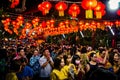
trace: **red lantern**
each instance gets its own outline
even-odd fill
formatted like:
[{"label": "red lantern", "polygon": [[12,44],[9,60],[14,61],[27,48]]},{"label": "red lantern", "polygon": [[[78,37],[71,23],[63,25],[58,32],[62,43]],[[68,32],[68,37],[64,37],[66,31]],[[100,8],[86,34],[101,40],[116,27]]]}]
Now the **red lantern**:
[{"label": "red lantern", "polygon": [[12,5],[11,3],[10,8],[14,8],[19,4],[19,0],[12,0]]},{"label": "red lantern", "polygon": [[67,8],[67,4],[63,2],[58,2],[55,6],[56,8],[59,12],[59,16],[64,16],[64,10],[68,9]]},{"label": "red lantern", "polygon": [[74,17],[75,19],[80,12],[80,9],[78,5],[76,4],[72,4],[69,9],[68,13],[71,15],[72,15],[73,19]]},{"label": "red lantern", "polygon": [[43,5],[41,4],[38,5],[38,10],[43,11],[44,9]]},{"label": "red lantern", "polygon": [[49,9],[50,10],[52,6],[50,2],[46,1],[42,3],[43,7],[44,7],[43,10],[45,14],[49,13]]},{"label": "red lantern", "polygon": [[19,0],[14,0],[14,4],[16,7],[19,3]]},{"label": "red lantern", "polygon": [[32,20],[32,23],[34,27],[38,26],[38,23],[40,19],[38,18],[36,18]]},{"label": "red lantern", "polygon": [[50,21],[52,29],[54,26],[54,22],[55,22],[52,18]]},{"label": "red lantern", "polygon": [[42,21],[42,28],[46,28],[46,22],[44,21]]},{"label": "red lantern", "polygon": [[96,15],[96,18],[101,19],[103,15],[104,16],[106,13],[106,11],[104,10],[100,10],[98,11],[94,11],[94,15]]},{"label": "red lantern", "polygon": [[120,21],[116,20],[118,21],[115,21],[116,26],[117,28],[120,24]]},{"label": "red lantern", "polygon": [[45,15],[50,12],[48,11],[50,10],[52,6],[50,2],[46,1],[44,2],[42,2],[42,3],[38,5],[38,8],[41,12],[42,10],[43,15]]},{"label": "red lantern", "polygon": [[50,28],[50,22],[49,19],[46,23],[47,27]]},{"label": "red lantern", "polygon": [[91,10],[95,8],[97,5],[97,1],[95,0],[83,0],[82,3],[82,7],[87,10],[87,9],[91,9]]},{"label": "red lantern", "polygon": [[65,22],[67,29],[69,26],[69,20],[66,20]]},{"label": "red lantern", "polygon": [[93,11],[92,11],[97,5],[97,1],[95,0],[83,0],[82,3],[82,7],[87,10],[85,11],[86,15],[86,18],[93,18]]},{"label": "red lantern", "polygon": [[16,21],[12,21],[12,24],[15,25],[16,25]]},{"label": "red lantern", "polygon": [[120,9],[117,11],[117,15],[120,16]]},{"label": "red lantern", "polygon": [[117,20],[115,23],[116,25],[120,25],[120,21]]},{"label": "red lantern", "polygon": [[19,15],[21,16],[18,16],[16,20],[19,21],[23,21],[24,20],[23,16]]},{"label": "red lantern", "polygon": [[93,9],[96,11],[104,10],[105,9],[105,5],[101,2],[98,2],[97,6]]},{"label": "red lantern", "polygon": [[15,8],[15,6],[16,5],[12,4],[11,3],[10,8]]},{"label": "red lantern", "polygon": [[28,21],[25,25],[25,28],[23,29],[28,29],[32,26],[30,22],[29,24]]}]

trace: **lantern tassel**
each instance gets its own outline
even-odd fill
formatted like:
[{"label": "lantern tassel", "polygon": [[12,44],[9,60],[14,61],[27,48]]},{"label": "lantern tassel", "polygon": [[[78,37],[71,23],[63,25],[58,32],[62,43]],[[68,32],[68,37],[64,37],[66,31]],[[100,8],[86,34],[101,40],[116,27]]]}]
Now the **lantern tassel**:
[{"label": "lantern tassel", "polygon": [[97,19],[101,19],[102,17],[102,13],[99,11],[96,12],[96,17]]},{"label": "lantern tassel", "polygon": [[89,18],[93,18],[93,11],[91,10],[86,10],[86,18],[88,19]]},{"label": "lantern tassel", "polygon": [[64,16],[64,11],[62,10],[60,11],[59,12],[59,16]]}]

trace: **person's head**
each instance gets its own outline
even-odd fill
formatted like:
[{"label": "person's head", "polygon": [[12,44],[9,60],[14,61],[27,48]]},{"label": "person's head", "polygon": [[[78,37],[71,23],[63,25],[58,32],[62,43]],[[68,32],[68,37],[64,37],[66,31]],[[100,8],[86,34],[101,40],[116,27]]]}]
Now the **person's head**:
[{"label": "person's head", "polygon": [[90,61],[94,61],[95,62],[97,57],[96,53],[92,52],[91,54],[90,52]]},{"label": "person's head", "polygon": [[33,52],[33,55],[36,56],[40,53],[39,52],[36,48]]},{"label": "person's head", "polygon": [[26,66],[27,62],[26,58],[21,58],[19,59],[23,68]]},{"label": "person's head", "polygon": [[87,50],[85,46],[83,48],[82,46],[81,53],[87,53]]},{"label": "person's head", "polygon": [[88,46],[87,49],[88,53],[89,52],[93,50],[91,46]]},{"label": "person's head", "polygon": [[107,70],[100,68],[99,68],[96,70],[90,75],[89,80],[117,80],[117,76],[113,73]]},{"label": "person's head", "polygon": [[13,60],[10,65],[10,70],[11,70],[15,72],[20,72],[22,67],[21,62],[20,60]]},{"label": "person's head", "polygon": [[115,52],[114,54],[114,58],[113,58],[115,62],[118,62],[119,58],[119,54]]},{"label": "person's head", "polygon": [[61,60],[60,66],[63,67],[65,66],[65,62],[63,58]]},{"label": "person's head", "polygon": [[72,57],[69,53],[68,55],[64,55],[63,57],[64,59],[65,65],[69,65],[67,64],[71,63]]},{"label": "person's head", "polygon": [[19,48],[17,51],[20,56],[24,56],[25,54],[25,52],[23,48]]},{"label": "person's head", "polygon": [[59,58],[63,58],[63,54],[62,50],[59,50],[57,56]]},{"label": "person's head", "polygon": [[114,64],[114,63],[118,62],[120,57],[119,58],[119,54],[117,53],[111,52],[109,55],[109,61],[113,66]]},{"label": "person's head", "polygon": [[117,53],[119,53],[119,50],[116,48],[115,47],[112,51],[112,52]]},{"label": "person's head", "polygon": [[100,49],[99,52],[101,57],[104,58],[106,53],[106,50],[104,49]]},{"label": "person's head", "polygon": [[79,65],[80,63],[80,57],[77,55],[73,55],[72,59],[72,63],[75,65]]},{"label": "person's head", "polygon": [[64,65],[64,59],[56,58],[54,60],[54,69],[56,69],[60,70]]},{"label": "person's head", "polygon": [[45,48],[47,49],[44,49],[43,55],[46,57],[50,57],[50,54],[49,49]]}]

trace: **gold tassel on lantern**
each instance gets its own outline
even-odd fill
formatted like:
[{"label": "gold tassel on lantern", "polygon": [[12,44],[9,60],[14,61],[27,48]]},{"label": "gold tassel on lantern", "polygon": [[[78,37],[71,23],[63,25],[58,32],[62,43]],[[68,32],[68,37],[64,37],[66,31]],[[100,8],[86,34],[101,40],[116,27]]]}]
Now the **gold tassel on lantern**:
[{"label": "gold tassel on lantern", "polygon": [[96,17],[97,19],[101,19],[102,18],[102,14],[101,11],[96,11]]},{"label": "gold tassel on lantern", "polygon": [[49,12],[49,10],[47,9],[45,9],[45,14],[48,14]]},{"label": "gold tassel on lantern", "polygon": [[72,17],[76,18],[77,17],[77,13],[76,12],[72,12]]},{"label": "gold tassel on lantern", "polygon": [[86,18],[88,19],[89,18],[93,18],[93,11],[91,10],[86,10]]},{"label": "gold tassel on lantern", "polygon": [[64,11],[62,10],[59,11],[59,16],[64,16]]}]

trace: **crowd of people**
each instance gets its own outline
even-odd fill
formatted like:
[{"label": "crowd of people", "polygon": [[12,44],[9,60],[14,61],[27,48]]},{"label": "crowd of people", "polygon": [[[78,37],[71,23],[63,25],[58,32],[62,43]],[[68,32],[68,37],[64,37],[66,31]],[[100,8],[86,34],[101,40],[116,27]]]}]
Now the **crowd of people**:
[{"label": "crowd of people", "polygon": [[[4,43],[0,48],[0,80],[120,80],[120,53],[118,49],[116,48],[107,48],[103,46],[99,46],[95,48],[90,47],[92,46],[86,45],[75,44],[63,43],[59,44],[51,43],[44,42],[40,44],[34,44],[33,42],[29,43],[14,43],[16,41],[11,42],[7,41],[5,42],[1,42]],[[10,43],[12,44],[7,44]]]}]

